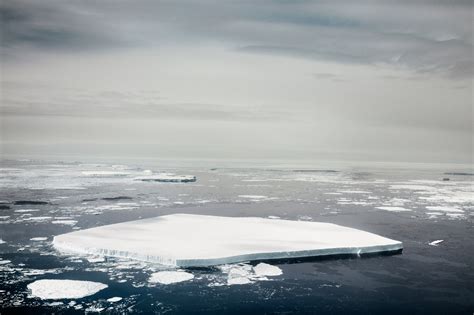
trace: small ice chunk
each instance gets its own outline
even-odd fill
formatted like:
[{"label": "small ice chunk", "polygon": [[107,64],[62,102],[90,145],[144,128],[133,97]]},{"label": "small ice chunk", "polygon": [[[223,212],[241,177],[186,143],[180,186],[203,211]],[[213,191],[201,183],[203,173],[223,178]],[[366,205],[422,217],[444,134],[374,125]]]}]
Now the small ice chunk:
[{"label": "small ice chunk", "polygon": [[75,220],[55,220],[50,223],[55,224],[59,224],[68,225],[72,226],[76,224],[78,222]]},{"label": "small ice chunk", "polygon": [[19,210],[14,210],[15,213],[24,213],[33,212],[37,212],[40,210],[36,209],[17,209]]},{"label": "small ice chunk", "polygon": [[406,208],[395,206],[383,206],[381,207],[375,207],[378,209],[387,211],[396,212],[408,212],[412,210]]},{"label": "small ice chunk", "polygon": [[3,265],[11,263],[11,261],[9,260],[4,260],[0,259],[0,265]]},{"label": "small ice chunk", "polygon": [[462,213],[464,212],[463,210],[456,207],[448,206],[427,206],[425,207],[429,210],[437,211],[450,212]]},{"label": "small ice chunk", "polygon": [[218,267],[223,273],[227,274],[227,285],[240,285],[253,283],[256,281],[264,281],[269,280],[266,276],[277,276],[282,274],[281,268],[264,263],[260,263],[253,267],[250,264],[242,263],[239,264],[222,265]]},{"label": "small ice chunk", "polygon": [[368,194],[372,193],[368,191],[354,190],[343,190],[339,191],[340,193],[353,194]]},{"label": "small ice chunk", "polygon": [[271,215],[267,217],[270,219],[280,219],[280,217],[278,216],[273,216]]},{"label": "small ice chunk", "polygon": [[277,276],[282,274],[282,271],[279,267],[264,263],[259,263],[259,264],[253,267],[253,270],[257,276]]},{"label": "small ice chunk", "polygon": [[30,217],[25,219],[25,220],[32,221],[44,221],[52,219],[52,217],[48,216],[40,216],[38,217]]},{"label": "small ice chunk", "polygon": [[430,241],[429,245],[434,246],[439,246],[437,245],[444,241],[445,240],[436,240],[431,242]]},{"label": "small ice chunk", "polygon": [[99,177],[116,176],[126,176],[131,174],[128,172],[110,171],[82,171],[82,174],[85,176]]},{"label": "small ice chunk", "polygon": [[259,195],[240,195],[237,197],[241,198],[252,199],[263,199],[267,198],[267,196]]},{"label": "small ice chunk", "polygon": [[104,262],[105,260],[105,258],[101,256],[96,256],[98,257],[89,257],[88,256],[87,261],[91,263]]},{"label": "small ice chunk", "polygon": [[48,239],[47,237],[34,237],[29,239],[32,241],[44,241]]},{"label": "small ice chunk", "polygon": [[122,297],[113,297],[108,299],[107,298],[107,302],[114,303],[118,302],[122,300]]},{"label": "small ice chunk", "polygon": [[43,299],[77,299],[92,295],[108,287],[107,285],[102,283],[89,281],[69,280],[43,279],[29,284],[27,286],[33,296]]},{"label": "small ice chunk", "polygon": [[149,282],[153,283],[168,284],[176,283],[190,280],[194,278],[194,275],[190,273],[182,271],[162,271],[154,273],[153,273],[149,279]]},{"label": "small ice chunk", "polygon": [[0,244],[5,244],[6,242],[2,239],[0,237]]}]

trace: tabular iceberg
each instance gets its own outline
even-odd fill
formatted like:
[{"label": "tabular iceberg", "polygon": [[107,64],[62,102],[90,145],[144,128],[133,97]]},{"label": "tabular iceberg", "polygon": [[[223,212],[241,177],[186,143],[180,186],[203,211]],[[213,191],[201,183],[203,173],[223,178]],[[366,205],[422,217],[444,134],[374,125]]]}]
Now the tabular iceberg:
[{"label": "tabular iceberg", "polygon": [[139,177],[136,177],[135,180],[149,182],[164,182],[179,183],[196,182],[196,176],[190,175],[177,175],[169,173],[163,173],[161,174],[151,175]]},{"label": "tabular iceberg", "polygon": [[403,247],[401,242],[363,231],[328,223],[295,221],[249,217],[229,217],[183,214],[172,214],[153,218],[115,224],[68,233],[54,237],[53,244],[57,250],[64,252],[111,256],[128,258],[159,263],[165,265],[185,267],[217,265],[247,261],[296,258],[345,254],[358,254],[401,251]]}]

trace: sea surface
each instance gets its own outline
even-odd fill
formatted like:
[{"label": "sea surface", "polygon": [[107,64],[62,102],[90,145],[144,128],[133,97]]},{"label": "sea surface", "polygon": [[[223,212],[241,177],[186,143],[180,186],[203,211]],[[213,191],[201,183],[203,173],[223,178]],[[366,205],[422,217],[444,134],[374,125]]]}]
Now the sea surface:
[{"label": "sea surface", "polygon": [[[420,167],[391,167],[378,165],[327,167],[322,166],[304,167],[171,167],[153,163],[118,164],[27,160],[2,160],[0,167],[0,314],[69,314],[89,312],[112,313],[203,314],[474,314],[474,260],[473,223],[474,215],[473,170],[454,166]],[[335,257],[266,262],[281,269],[282,274],[263,280],[253,280],[246,284],[230,284],[224,267],[186,269],[195,276],[192,280],[164,285],[149,282],[152,273],[170,268],[152,264],[121,259],[67,255],[57,252],[51,245],[53,236],[81,229],[158,216],[173,213],[185,213],[240,217],[257,217],[334,223],[371,232],[403,242],[405,248],[401,254],[364,257]],[[43,300],[31,295],[26,285],[41,279],[89,280],[106,284],[107,288],[83,299]],[[136,178],[161,172],[196,176],[196,182],[180,183],[143,182]],[[112,297],[122,297],[118,302],[106,301]],[[236,267],[254,266],[254,261]]]}]

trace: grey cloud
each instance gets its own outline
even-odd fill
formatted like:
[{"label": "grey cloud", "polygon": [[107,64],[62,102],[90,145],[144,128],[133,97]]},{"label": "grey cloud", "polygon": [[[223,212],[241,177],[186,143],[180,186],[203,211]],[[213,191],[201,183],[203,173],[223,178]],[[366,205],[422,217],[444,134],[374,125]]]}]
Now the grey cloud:
[{"label": "grey cloud", "polygon": [[206,41],[219,42],[226,47],[252,53],[281,54],[301,58],[365,64],[388,64],[398,67],[406,67],[416,72],[438,73],[456,78],[471,76],[473,72],[472,9],[472,1],[368,1],[298,1],[294,2],[276,1],[251,1],[229,2],[192,1],[185,4],[171,1],[89,1],[79,2],[48,0],[39,2],[28,0],[5,0],[1,4],[2,26],[2,50],[4,54],[15,54],[18,48],[57,49],[75,51],[87,49],[120,49],[166,45],[197,45]]},{"label": "grey cloud", "polygon": [[7,96],[2,98],[2,103],[0,107],[1,116],[42,116],[46,117],[121,118],[125,117],[137,119],[167,120],[166,119],[214,121],[268,121],[293,120],[292,112],[269,108],[264,106],[257,107],[221,105],[217,104],[185,103],[167,102],[165,98],[158,96],[156,91],[140,91],[140,93],[110,91],[92,92],[73,90],[69,90],[66,95],[58,95],[42,99],[38,91],[30,90],[22,84],[7,82],[4,86],[8,87]]}]

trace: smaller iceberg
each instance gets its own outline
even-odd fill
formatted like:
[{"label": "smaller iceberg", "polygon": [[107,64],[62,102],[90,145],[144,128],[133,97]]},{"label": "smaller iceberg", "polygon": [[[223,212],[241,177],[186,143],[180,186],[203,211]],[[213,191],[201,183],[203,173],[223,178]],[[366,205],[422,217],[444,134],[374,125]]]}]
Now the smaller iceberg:
[{"label": "smaller iceberg", "polygon": [[102,283],[89,281],[69,280],[47,279],[41,279],[27,285],[27,287],[31,292],[32,296],[44,299],[77,299],[92,295],[108,287],[107,285]]},{"label": "smaller iceberg", "polygon": [[190,175],[178,175],[171,173],[159,173],[161,174],[150,175],[138,177],[135,178],[135,180],[149,182],[164,182],[179,183],[196,182],[196,176]]}]

